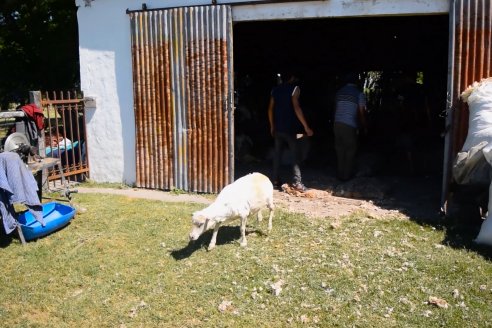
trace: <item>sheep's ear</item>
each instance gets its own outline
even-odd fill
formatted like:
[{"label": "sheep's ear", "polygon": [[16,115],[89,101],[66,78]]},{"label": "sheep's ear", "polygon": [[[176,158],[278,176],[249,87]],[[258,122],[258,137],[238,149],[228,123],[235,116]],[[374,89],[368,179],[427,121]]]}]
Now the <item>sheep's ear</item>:
[{"label": "sheep's ear", "polygon": [[198,216],[197,212],[194,212],[192,215],[192,219],[191,217],[192,223],[198,223],[199,216]]},{"label": "sheep's ear", "polygon": [[206,222],[206,218],[203,216],[196,213],[194,213],[192,218],[192,222],[198,224],[202,224]]}]

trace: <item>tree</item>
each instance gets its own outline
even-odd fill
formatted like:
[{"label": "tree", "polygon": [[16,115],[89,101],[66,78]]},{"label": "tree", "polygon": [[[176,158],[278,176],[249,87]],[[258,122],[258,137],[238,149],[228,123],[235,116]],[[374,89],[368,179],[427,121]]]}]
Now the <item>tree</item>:
[{"label": "tree", "polygon": [[25,102],[28,97],[28,90],[65,90],[77,88],[79,84],[78,41],[78,32],[76,15],[77,9],[73,0],[1,0],[0,5],[0,104],[4,110],[9,102]]}]

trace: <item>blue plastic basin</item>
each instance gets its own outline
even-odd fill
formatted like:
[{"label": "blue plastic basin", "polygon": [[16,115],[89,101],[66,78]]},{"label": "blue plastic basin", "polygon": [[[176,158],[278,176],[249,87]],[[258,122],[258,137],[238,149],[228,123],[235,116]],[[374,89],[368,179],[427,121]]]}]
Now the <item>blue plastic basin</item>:
[{"label": "blue plastic basin", "polygon": [[43,217],[45,224],[44,228],[29,211],[24,212],[19,215],[18,220],[22,230],[25,239],[30,240],[45,236],[67,225],[74,216],[76,212],[75,208],[71,207],[71,206],[55,202],[51,202],[42,204],[43,212]]}]

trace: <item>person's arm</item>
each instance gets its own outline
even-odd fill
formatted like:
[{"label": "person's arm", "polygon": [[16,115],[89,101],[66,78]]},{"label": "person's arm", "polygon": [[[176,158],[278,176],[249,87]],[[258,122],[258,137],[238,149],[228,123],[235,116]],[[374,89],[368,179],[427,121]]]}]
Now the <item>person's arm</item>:
[{"label": "person's arm", "polygon": [[274,125],[274,112],[273,114],[274,106],[274,99],[271,95],[268,107],[268,116],[270,127],[270,132],[273,137],[274,135],[275,128]]},{"label": "person's arm", "polygon": [[432,125],[432,119],[431,110],[428,97],[425,94],[424,96],[424,105],[426,117],[426,124],[427,124],[426,128],[430,128]]},{"label": "person's arm", "polygon": [[303,126],[307,136],[312,136],[313,132],[309,126],[305,118],[302,110],[299,103],[299,97],[300,91],[298,87],[296,87],[292,96],[292,101],[295,113],[297,117]]},{"label": "person's arm", "polygon": [[366,116],[366,102],[365,95],[362,93],[361,93],[358,108],[358,114],[359,120],[362,130],[365,133],[363,134],[367,134],[368,130],[368,128]]},{"label": "person's arm", "polygon": [[368,127],[367,128],[366,111],[366,107],[364,106],[359,106],[358,109],[360,122],[364,133],[367,133]]}]

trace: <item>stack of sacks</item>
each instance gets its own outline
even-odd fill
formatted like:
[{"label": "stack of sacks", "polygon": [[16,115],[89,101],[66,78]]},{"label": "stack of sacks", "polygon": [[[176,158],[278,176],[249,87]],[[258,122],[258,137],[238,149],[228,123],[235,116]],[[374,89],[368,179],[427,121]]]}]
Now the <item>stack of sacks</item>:
[{"label": "stack of sacks", "polygon": [[489,197],[487,218],[483,222],[479,233],[474,242],[481,244],[492,245],[492,185],[491,181],[492,163],[492,78],[488,78],[475,83],[466,89],[461,96],[462,100],[468,103],[469,107],[469,122],[467,138],[461,151],[458,155],[453,170],[453,176],[457,182],[480,184],[489,184]]},{"label": "stack of sacks", "polygon": [[463,101],[468,103],[469,107],[469,118],[468,133],[464,144],[457,156],[453,166],[453,178],[458,184],[465,185],[479,185],[488,186],[492,180],[491,178],[492,167],[486,157],[490,152],[492,148],[492,77],[473,84],[462,93],[461,97]]}]

